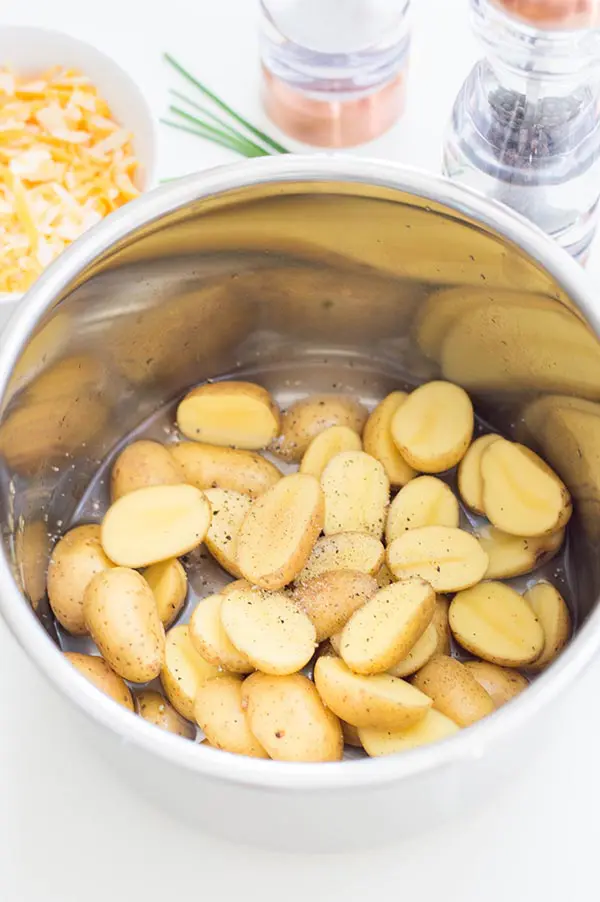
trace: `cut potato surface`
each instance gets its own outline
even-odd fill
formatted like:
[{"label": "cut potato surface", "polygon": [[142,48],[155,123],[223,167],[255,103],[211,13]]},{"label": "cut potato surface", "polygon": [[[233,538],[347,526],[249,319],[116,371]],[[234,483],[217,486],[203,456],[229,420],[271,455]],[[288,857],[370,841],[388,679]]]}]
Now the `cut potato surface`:
[{"label": "cut potato surface", "polygon": [[488,556],[488,567],[485,574],[485,579],[504,579],[526,574],[552,559],[563,544],[564,530],[538,537],[524,537],[511,535],[491,526],[486,526],[478,529],[477,536],[482,547]]},{"label": "cut potato surface", "polygon": [[72,652],[65,652],[64,656],[84,677],[101,691],[130,711],[135,710],[130,689],[124,681],[107,663],[101,656]]},{"label": "cut potato surface", "polygon": [[396,731],[377,730],[372,728],[362,728],[358,730],[358,736],[367,754],[372,757],[394,754],[445,739],[459,732],[460,727],[448,717],[436,710],[429,710],[421,721],[406,730]]},{"label": "cut potato surface", "polygon": [[201,600],[193,612],[189,625],[189,635],[192,643],[202,657],[212,665],[234,673],[246,674],[251,672],[255,669],[246,656],[235,647],[230,640],[221,622],[221,608],[223,596],[218,594],[214,594]]},{"label": "cut potato surface", "polygon": [[380,540],[383,534],[389,498],[390,488],[388,477],[382,464],[365,452],[341,452],[331,460],[325,469],[321,478],[321,484],[325,498],[325,518],[323,531],[328,535],[344,532],[362,532]]},{"label": "cut potato surface", "polygon": [[113,466],[111,474],[111,500],[114,501],[128,493],[148,486],[181,484],[184,480],[181,468],[168,449],[156,441],[140,440],[129,445],[118,455]]},{"label": "cut potato surface", "polygon": [[47,576],[47,588],[49,603],[56,618],[63,627],[73,634],[82,635],[87,633],[83,610],[83,600],[85,589],[94,576],[115,566],[102,549],[100,525],[91,524],[74,527],[58,541],[51,554]]},{"label": "cut potato surface", "polygon": [[495,434],[484,434],[472,442],[460,464],[458,470],[458,487],[462,499],[469,508],[481,515],[485,514],[483,502],[483,482],[481,472],[481,458],[488,447],[501,437]]},{"label": "cut potato surface", "polygon": [[101,530],[102,545],[107,556],[118,565],[125,567],[138,568],[171,558],[184,555],[203,542],[210,524],[210,505],[203,493],[189,485],[155,486],[137,490],[122,497],[110,506],[104,518]]},{"label": "cut potato surface", "polygon": [[426,695],[408,683],[389,674],[361,675],[353,673],[341,659],[326,654],[316,661],[314,672],[315,686],[322,700],[338,717],[354,726],[394,730],[404,729],[422,720],[432,703]]},{"label": "cut potato surface", "polygon": [[427,526],[407,531],[393,541],[387,550],[387,564],[397,580],[413,576],[417,576],[429,583],[438,592],[455,591],[474,585],[482,579],[488,566],[488,557],[475,537],[460,529],[437,526]]},{"label": "cut potato surface", "polygon": [[332,426],[316,436],[310,443],[301,461],[299,471],[314,476],[319,479],[330,460],[343,451],[362,451],[361,439],[357,432],[347,426]]},{"label": "cut potato surface", "polygon": [[359,571],[341,570],[333,570],[302,582],[298,582],[292,594],[292,599],[309,617],[315,626],[318,642],[322,642],[343,628],[353,613],[377,592],[378,587],[375,578]]},{"label": "cut potato surface", "polygon": [[523,666],[532,662],[541,654],[544,644],[543,629],[528,602],[512,588],[500,582],[490,581],[458,593],[451,602],[449,616],[452,633],[460,644],[469,651],[486,661],[506,666]]},{"label": "cut potato surface", "polygon": [[194,704],[199,686],[203,681],[219,674],[218,668],[207,661],[199,654],[190,640],[188,625],[178,625],[170,630],[166,637],[164,665],[160,674],[160,679],[168,699],[179,714],[190,721],[194,721]]},{"label": "cut potato surface", "polygon": [[558,655],[567,642],[571,631],[571,619],[568,607],[559,591],[551,584],[545,581],[541,581],[528,589],[524,596],[542,626],[544,637],[544,643],[542,652],[538,658],[527,667],[531,670],[540,671],[550,664]]},{"label": "cut potato surface", "polygon": [[392,419],[391,430],[393,440],[401,454],[412,467],[426,473],[438,473],[449,469],[460,462],[471,442],[474,425],[473,407],[467,393],[459,386],[448,382],[434,381],[425,384],[414,390],[399,408]]},{"label": "cut potato surface", "polygon": [[405,658],[426,630],[433,616],[435,605],[435,592],[429,584],[415,578],[400,581],[378,591],[352,615],[341,633],[340,655],[354,673],[367,674],[382,673]]},{"label": "cut potato surface", "polygon": [[181,467],[183,475],[182,481],[201,490],[218,488],[239,492],[253,498],[259,497],[281,478],[282,474],[271,462],[254,452],[216,446],[192,442],[183,442],[170,446],[171,455]]},{"label": "cut potato surface", "polygon": [[237,563],[237,547],[239,531],[244,520],[251,507],[251,502],[248,496],[237,492],[216,488],[206,490],[205,495],[211,505],[211,516],[210,525],[205,538],[205,544],[211,554],[228,573],[239,579],[242,575]]},{"label": "cut potato surface", "polygon": [[368,415],[367,410],[354,398],[343,395],[311,395],[292,404],[282,415],[280,433],[276,440],[271,444],[271,449],[276,455],[289,462],[300,462],[312,440],[318,435],[332,426],[346,426],[360,435]]},{"label": "cut potato surface", "polygon": [[517,671],[512,669],[503,667],[483,661],[468,661],[464,665],[491,697],[497,709],[524,690],[529,685],[527,679]]},{"label": "cut potato surface", "polygon": [[276,589],[284,587],[299,574],[307,562],[324,522],[324,495],[315,477],[303,474],[295,474],[283,478],[262,496],[254,502],[243,522],[238,534],[237,560],[240,573],[251,583],[266,589]]},{"label": "cut potato surface", "polygon": [[521,446],[500,438],[487,448],[481,458],[481,472],[483,483],[483,505],[488,518],[494,526],[503,531],[518,536],[539,536],[557,531],[565,526],[572,512],[571,499],[564,485],[543,461]]},{"label": "cut potato surface", "polygon": [[384,562],[385,556],[385,550],[381,541],[372,536],[358,532],[347,532],[319,538],[315,544],[308,560],[298,577],[298,581],[304,581],[332,570],[343,569],[363,572],[372,575],[377,574]]},{"label": "cut potato surface", "polygon": [[408,530],[424,526],[441,526],[458,528],[460,520],[460,510],[458,501],[449,486],[440,479],[430,476],[422,476],[414,479],[399,491],[389,507],[385,532],[386,542],[390,544],[403,533]]},{"label": "cut potato surface", "polygon": [[412,647],[407,655],[394,665],[388,668],[388,673],[400,678],[404,678],[413,674],[423,667],[436,653],[441,652],[438,631],[435,624],[430,623],[422,634]]},{"label": "cut potato surface", "polygon": [[343,749],[342,727],[339,720],[323,703],[313,683],[303,675],[273,676],[257,673],[244,680],[243,695],[250,727],[272,759],[284,761],[341,761]]},{"label": "cut potato surface", "polygon": [[149,689],[136,692],[136,709],[139,716],[163,730],[188,739],[193,739],[196,735],[196,728],[178,713],[170,703],[158,692]]},{"label": "cut potato surface", "polygon": [[261,758],[268,758],[267,753],[250,728],[247,716],[242,706],[242,683],[240,679],[230,675],[222,674],[200,683],[194,705],[194,718],[205,734],[211,746],[228,752]]},{"label": "cut potato surface", "polygon": [[466,727],[492,713],[495,708],[491,697],[464,665],[457,660],[445,655],[435,655],[412,679],[412,684],[432,700],[434,708],[461,727]]},{"label": "cut potato surface", "polygon": [[397,391],[391,393],[379,403],[366,422],[363,433],[363,441],[364,451],[378,460],[384,467],[391,485],[395,487],[405,485],[416,475],[416,471],[408,464],[394,443],[391,432],[391,422],[396,412],[408,397],[407,392]]},{"label": "cut potato surface", "polygon": [[165,628],[172,624],[183,608],[187,594],[188,583],[185,570],[177,558],[172,558],[152,565],[144,570],[142,574],[152,591],[155,598],[160,619]]},{"label": "cut potato surface", "polygon": [[226,632],[233,645],[248,658],[255,668],[269,674],[280,675],[292,674],[306,665],[313,655],[316,647],[316,630],[309,618],[289,597],[281,593],[253,589],[249,590],[235,590],[223,597],[221,605],[221,621]]},{"label": "cut potato surface", "polygon": [[188,438],[213,445],[251,450],[259,450],[267,447],[278,433],[280,418],[279,411],[269,393],[263,388],[253,383],[229,381],[202,385],[188,393],[177,408],[177,424],[182,433]]}]

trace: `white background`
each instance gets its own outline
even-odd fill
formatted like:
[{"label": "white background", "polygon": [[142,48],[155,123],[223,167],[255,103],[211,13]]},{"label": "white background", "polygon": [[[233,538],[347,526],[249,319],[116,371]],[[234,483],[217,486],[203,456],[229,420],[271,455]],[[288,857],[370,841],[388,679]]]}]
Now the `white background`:
[{"label": "white background", "polygon": [[[582,900],[596,897],[600,798],[600,708],[596,694],[600,685],[600,663],[590,670],[571,694],[555,742],[521,778],[487,803],[477,815],[463,818],[436,833],[376,852],[343,856],[293,856],[237,847],[188,831],[131,794],[80,737],[63,704],[45,684],[0,623],[0,662],[4,691],[0,697],[0,899],[4,902],[154,902],[187,898],[227,902],[239,895],[244,902],[294,902],[307,899],[365,900],[379,893],[393,899],[480,902]],[[177,81],[160,60],[167,48],[248,116],[260,122],[255,0],[100,0],[29,0],[0,6],[3,24],[36,24],[65,30],[92,42],[110,54],[135,76],[159,116],[165,109],[167,86]],[[465,0],[415,0],[414,48],[407,115],[390,135],[361,151],[438,171],[442,133],[455,95],[478,53],[468,30]],[[224,161],[230,155],[190,137],[161,130],[160,177],[175,176]],[[596,253],[591,265],[595,272],[600,262]]]}]

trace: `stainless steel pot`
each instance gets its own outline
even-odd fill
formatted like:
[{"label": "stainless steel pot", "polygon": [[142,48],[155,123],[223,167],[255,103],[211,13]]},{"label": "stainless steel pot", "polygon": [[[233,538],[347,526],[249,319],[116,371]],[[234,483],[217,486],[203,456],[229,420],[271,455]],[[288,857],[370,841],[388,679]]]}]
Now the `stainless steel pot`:
[{"label": "stainless steel pot", "polygon": [[[548,239],[508,211],[453,184],[387,164],[325,157],[291,157],[249,162],[177,181],[121,209],[69,249],[32,288],[0,341],[2,551],[0,557],[1,611],[24,650],[80,714],[98,749],[137,787],[179,816],[230,838],[292,849],[340,849],[378,844],[436,823],[479,799],[485,803],[495,782],[542,748],[559,699],[600,646],[600,561],[596,552],[600,521],[600,322],[587,276]],[[74,515],[90,479],[121,438],[189,385],[216,375],[254,371],[284,399],[315,386],[353,391],[371,400],[399,382],[415,383],[439,375],[462,383],[474,397],[480,414],[495,427],[540,449],[568,482],[577,506],[567,558],[579,627],[574,640],[558,660],[527,692],[496,714],[450,740],[396,757],[317,765],[267,762],[222,754],[159,731],[102,696],[64,661],[57,647],[58,635],[44,601],[44,572],[51,540]]]}]

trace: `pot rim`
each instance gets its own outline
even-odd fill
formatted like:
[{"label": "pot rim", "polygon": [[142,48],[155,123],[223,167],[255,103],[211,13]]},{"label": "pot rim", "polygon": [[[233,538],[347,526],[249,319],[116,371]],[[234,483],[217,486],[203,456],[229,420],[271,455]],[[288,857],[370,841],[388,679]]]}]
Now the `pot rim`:
[{"label": "pot rim", "polygon": [[[159,730],[114,702],[78,675],[32,613],[15,581],[6,553],[0,550],[0,611],[17,641],[48,680],[90,718],[118,735],[122,740],[176,766],[222,782],[293,791],[362,788],[402,780],[457,763],[475,762],[483,757],[489,747],[534,717],[577,677],[592,660],[600,645],[600,608],[596,608],[556,662],[511,704],[449,739],[394,756],[330,763],[299,763],[268,761],[224,753]],[[333,180],[403,190],[424,199],[439,202],[499,232],[539,262],[565,289],[600,337],[600,312],[594,309],[592,283],[581,268],[543,232],[505,206],[441,177],[385,161],[321,154],[306,156],[273,156],[220,167],[178,179],[139,198],[114,213],[79,239],[54,262],[26,295],[0,339],[0,404],[3,408],[10,374],[21,350],[42,315],[74,277],[97,256],[138,227],[202,198],[260,183]]]}]

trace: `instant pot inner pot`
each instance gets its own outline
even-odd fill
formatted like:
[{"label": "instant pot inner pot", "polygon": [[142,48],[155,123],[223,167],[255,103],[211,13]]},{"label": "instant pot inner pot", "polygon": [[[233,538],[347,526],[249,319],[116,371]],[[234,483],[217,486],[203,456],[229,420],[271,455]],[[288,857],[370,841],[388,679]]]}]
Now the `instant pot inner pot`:
[{"label": "instant pot inner pot", "polygon": [[[87,267],[64,290],[20,355],[4,405],[0,431],[3,543],[25,595],[45,629],[64,647],[84,649],[86,643],[58,631],[45,598],[45,570],[54,540],[73,522],[100,521],[107,500],[106,475],[116,452],[133,434],[176,441],[173,412],[176,401],[192,384],[215,378],[248,378],[265,385],[284,407],[292,400],[315,391],[353,394],[371,407],[390,391],[440,377],[455,382],[471,393],[480,422],[536,449],[557,470],[573,494],[575,509],[565,556],[551,565],[554,577],[565,571],[567,597],[580,627],[599,593],[600,465],[600,348],[594,334],[557,283],[514,244],[451,209],[396,190],[349,184],[318,182],[251,186],[190,204],[138,229]],[[230,579],[201,549],[188,559],[191,595],[183,621],[197,601]]]}]

